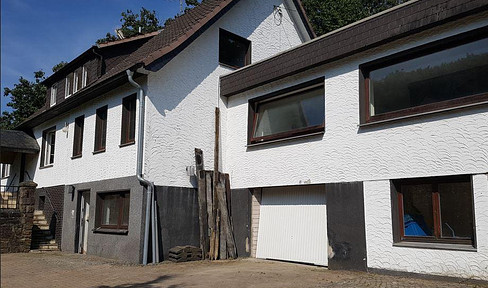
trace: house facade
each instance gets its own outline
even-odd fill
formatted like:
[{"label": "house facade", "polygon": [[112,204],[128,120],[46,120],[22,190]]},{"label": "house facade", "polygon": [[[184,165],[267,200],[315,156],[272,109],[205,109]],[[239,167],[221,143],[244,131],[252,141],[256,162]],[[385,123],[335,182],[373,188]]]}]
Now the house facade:
[{"label": "house facade", "polygon": [[[49,87],[45,106],[20,125],[19,129],[32,133],[41,149],[39,155],[27,161],[25,170],[38,185],[35,206],[50,210],[46,218],[56,221],[56,241],[62,251],[92,254],[137,263],[166,259],[170,247],[192,244],[198,247],[198,206],[194,178],[186,172],[187,166],[194,166],[194,148],[205,150],[206,167],[212,167],[214,140],[214,109],[223,103],[219,95],[219,76],[241,67],[261,60],[309,40],[314,36],[298,1],[279,0],[263,1],[246,0],[242,1],[206,1],[175,19],[160,32],[91,47],[43,83]],[[149,227],[146,213],[149,209],[152,216],[161,218]],[[148,230],[157,231],[157,238],[147,239]]]},{"label": "house facade", "polygon": [[223,170],[230,173],[233,190],[248,190],[252,195],[252,254],[258,257],[326,265],[331,269],[388,270],[488,280],[488,141],[488,120],[486,75],[488,56],[488,22],[487,5],[481,1],[412,1],[325,35],[261,62],[221,77],[221,95],[227,99],[224,147],[225,155]]}]

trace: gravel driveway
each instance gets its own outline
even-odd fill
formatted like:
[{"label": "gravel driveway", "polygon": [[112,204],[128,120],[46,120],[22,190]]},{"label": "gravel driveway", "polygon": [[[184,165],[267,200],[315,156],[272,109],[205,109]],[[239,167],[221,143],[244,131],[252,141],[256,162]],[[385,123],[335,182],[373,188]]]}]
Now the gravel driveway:
[{"label": "gravel driveway", "polygon": [[163,263],[145,266],[124,264],[116,261],[92,256],[54,252],[47,253],[1,254],[1,287],[128,287],[264,287],[355,287],[456,287],[488,287],[488,283],[463,281],[463,283],[438,281],[414,278],[407,278],[364,273],[362,272],[330,271],[325,268],[283,262],[248,259],[225,261],[205,261],[181,263]]}]

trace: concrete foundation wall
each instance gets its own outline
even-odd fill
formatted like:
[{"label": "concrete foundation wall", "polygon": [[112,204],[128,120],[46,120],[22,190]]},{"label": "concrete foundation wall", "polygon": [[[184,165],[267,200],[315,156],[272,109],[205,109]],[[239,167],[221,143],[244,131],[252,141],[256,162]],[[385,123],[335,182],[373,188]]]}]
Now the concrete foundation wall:
[{"label": "concrete foundation wall", "polygon": [[[80,192],[90,191],[90,213],[87,254],[96,255],[109,258],[118,259],[132,263],[142,263],[142,253],[143,229],[144,219],[143,215],[145,193],[143,188],[135,176],[127,177],[85,183],[73,184],[74,189],[74,193],[70,193],[71,186],[66,186],[64,202],[64,215],[62,245],[62,251],[73,252],[78,251],[77,245],[79,245],[77,237],[77,214],[80,208],[79,197]],[[124,235],[94,232],[97,209],[97,193],[102,192],[117,191],[130,190],[130,196],[129,218],[128,233]]]}]

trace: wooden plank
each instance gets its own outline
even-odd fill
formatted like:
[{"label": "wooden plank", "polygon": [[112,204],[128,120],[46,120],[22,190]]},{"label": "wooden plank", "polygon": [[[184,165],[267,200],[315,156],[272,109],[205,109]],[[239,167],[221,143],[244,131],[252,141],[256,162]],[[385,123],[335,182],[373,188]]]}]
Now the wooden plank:
[{"label": "wooden plank", "polygon": [[206,194],[207,212],[208,230],[209,236],[214,236],[209,239],[209,257],[211,260],[214,254],[215,242],[215,209],[213,204],[212,177],[212,171],[205,171],[205,176]]},{"label": "wooden plank", "polygon": [[216,230],[215,231],[214,250],[214,255],[213,259],[216,260],[218,259],[219,255],[219,245],[220,225],[221,221],[220,216],[220,211],[218,208],[216,211],[216,221],[215,226]]},{"label": "wooden plank", "polygon": [[199,149],[195,148],[195,156],[196,170],[196,174],[198,178],[198,195],[199,215],[200,247],[202,250],[203,255],[207,255],[209,247],[208,233],[207,204],[205,171],[202,169],[204,168],[203,161],[203,151]]},{"label": "wooden plank", "polygon": [[231,200],[231,196],[230,181],[230,177],[228,173],[225,173],[224,176],[224,180],[226,192],[227,199],[226,197],[228,212],[230,219],[232,219],[232,215]]},{"label": "wooden plank", "polygon": [[229,256],[229,258],[235,259],[237,255],[236,250],[232,229],[229,216],[227,209],[227,203],[226,199],[225,186],[221,183],[217,184],[216,193],[219,200],[219,208],[221,212],[221,229],[223,229],[226,235],[226,241],[227,239],[226,245]]}]

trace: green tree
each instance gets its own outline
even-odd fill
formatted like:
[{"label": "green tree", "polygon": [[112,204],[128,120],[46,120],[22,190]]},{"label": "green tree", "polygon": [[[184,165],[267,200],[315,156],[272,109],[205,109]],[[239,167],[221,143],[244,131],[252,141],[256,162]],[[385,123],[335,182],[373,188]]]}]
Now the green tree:
[{"label": "green tree", "polygon": [[308,17],[315,32],[319,36],[354,22],[382,11],[407,1],[405,0],[302,0],[303,5]]},{"label": "green tree", "polygon": [[21,76],[17,84],[15,84],[13,89],[6,87],[4,89],[4,97],[10,97],[10,101],[6,106],[13,108],[12,112],[3,111],[0,120],[0,129],[12,129],[19,125],[23,121],[45,104],[45,99],[47,88],[40,83],[45,79],[45,74],[42,70],[34,72],[35,81],[29,81]]},{"label": "green tree", "polygon": [[[156,31],[162,28],[154,10],[152,11],[146,9],[142,7],[139,14],[134,14],[132,10],[127,10],[121,13],[122,18],[119,21],[123,24],[119,30],[123,35],[124,38],[128,38],[140,34],[144,34]],[[118,36],[107,33],[105,37],[97,40],[96,43],[99,44],[114,41],[119,39]]]},{"label": "green tree", "polygon": [[52,67],[52,71],[55,73],[65,66],[65,65],[69,63],[66,63],[68,62],[62,61],[61,62]]}]

